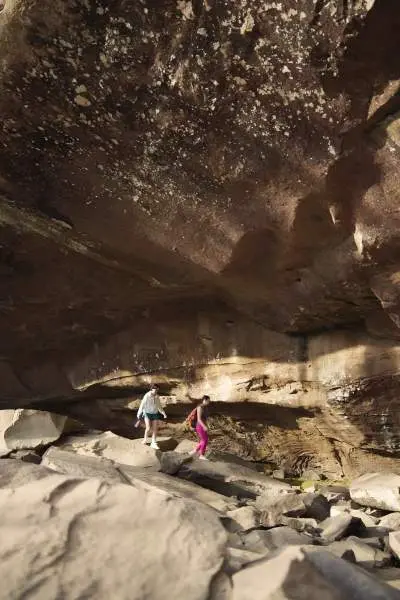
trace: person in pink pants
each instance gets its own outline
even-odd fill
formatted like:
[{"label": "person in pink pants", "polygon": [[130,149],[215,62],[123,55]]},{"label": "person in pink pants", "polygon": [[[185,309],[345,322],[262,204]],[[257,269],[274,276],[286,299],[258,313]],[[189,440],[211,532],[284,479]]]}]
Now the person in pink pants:
[{"label": "person in pink pants", "polygon": [[196,411],[196,419],[195,430],[199,438],[199,442],[197,446],[191,453],[193,455],[198,454],[200,459],[204,460],[208,460],[205,456],[207,445],[209,440],[207,423],[208,415],[208,406],[210,402],[210,397],[206,395],[202,399],[201,404],[198,405]]}]

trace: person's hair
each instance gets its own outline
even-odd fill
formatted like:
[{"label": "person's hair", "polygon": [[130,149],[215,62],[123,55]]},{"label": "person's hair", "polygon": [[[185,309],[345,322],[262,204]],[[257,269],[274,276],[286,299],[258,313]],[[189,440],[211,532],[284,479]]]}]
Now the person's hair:
[{"label": "person's hair", "polygon": [[152,384],[151,389],[159,389],[159,385],[156,383],[154,384]]},{"label": "person's hair", "polygon": [[210,396],[206,395],[205,394],[202,398],[202,401],[210,401]]}]

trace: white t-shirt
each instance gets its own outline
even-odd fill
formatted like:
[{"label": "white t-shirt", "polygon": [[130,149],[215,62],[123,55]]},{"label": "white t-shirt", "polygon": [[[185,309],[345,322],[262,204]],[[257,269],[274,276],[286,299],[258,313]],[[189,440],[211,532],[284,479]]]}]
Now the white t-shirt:
[{"label": "white t-shirt", "polygon": [[143,413],[156,414],[158,411],[166,417],[166,414],[163,408],[162,409],[160,398],[157,392],[151,390],[145,394],[142,400],[138,410],[137,417],[139,418]]}]

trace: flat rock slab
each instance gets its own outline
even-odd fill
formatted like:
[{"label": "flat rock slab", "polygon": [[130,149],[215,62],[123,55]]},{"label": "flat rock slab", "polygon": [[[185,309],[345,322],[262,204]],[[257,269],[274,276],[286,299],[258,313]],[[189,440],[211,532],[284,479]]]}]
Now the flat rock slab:
[{"label": "flat rock slab", "polygon": [[308,547],[295,547],[291,546],[283,549],[270,558],[251,565],[233,575],[233,600],[309,600],[398,600],[399,596],[396,591],[357,567],[320,549],[316,551],[312,546],[308,552]]},{"label": "flat rock slab", "polygon": [[77,454],[60,449],[56,447],[51,447],[45,453],[42,458],[42,465],[48,468],[63,474],[79,478],[85,478],[96,477],[101,479],[110,483],[127,483],[119,472],[111,460],[95,456]]},{"label": "flat rock slab", "polygon": [[32,600],[59,598],[70,600],[85,598],[129,600],[180,598],[187,600],[204,600],[215,597],[211,583],[223,566],[227,536],[215,512],[195,502],[174,498],[149,490],[141,490],[126,485],[112,484],[96,479],[79,480],[56,474],[17,488],[0,490],[0,511],[8,517],[0,522],[0,555],[1,599],[28,598]]},{"label": "flat rock slab", "polygon": [[368,473],[354,480],[350,487],[350,493],[352,500],[363,506],[367,506],[390,511],[400,511],[400,476],[392,473]]},{"label": "flat rock slab", "polygon": [[148,489],[155,489],[175,497],[185,498],[195,500],[208,506],[223,514],[236,507],[236,502],[211,490],[206,489],[191,482],[186,481],[158,472],[154,472],[147,469],[118,465],[118,470],[124,477],[127,483],[135,486],[139,485]]},{"label": "flat rock slab", "polygon": [[[189,482],[183,481],[148,468],[127,466],[115,463],[111,460],[96,456],[78,454],[53,447],[47,450],[43,457],[42,465],[48,468],[63,474],[80,478],[95,477],[110,483],[122,483],[131,485],[137,488],[158,491],[175,497],[192,499],[211,507],[224,514],[236,506],[234,502],[223,496]],[[44,474],[48,474],[48,470],[44,470]]]},{"label": "flat rock slab", "polygon": [[227,496],[238,496],[244,498],[255,499],[259,494],[268,493],[272,495],[278,495],[287,493],[291,491],[290,485],[275,480],[246,467],[239,465],[229,463],[206,461],[196,459],[191,462],[183,465],[178,472],[179,477],[193,482]]},{"label": "flat rock slab", "polygon": [[[58,445],[59,448],[74,452],[91,456],[98,456],[110,459],[116,462],[123,464],[141,467],[158,467],[159,463],[156,452],[149,445],[144,445],[140,439],[133,440],[116,435],[111,432],[104,433],[85,436],[74,436],[66,439],[63,443]],[[176,441],[171,438],[159,438],[158,443],[161,450],[172,450],[176,445]]]}]

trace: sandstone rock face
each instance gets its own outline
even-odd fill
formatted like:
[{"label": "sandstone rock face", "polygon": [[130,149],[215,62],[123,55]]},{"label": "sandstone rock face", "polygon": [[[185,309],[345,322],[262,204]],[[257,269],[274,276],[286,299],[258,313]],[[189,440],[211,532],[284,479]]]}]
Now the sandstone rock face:
[{"label": "sandstone rock face", "polygon": [[[179,404],[190,394],[212,393],[228,416],[237,417],[237,409],[227,403],[244,402],[236,432],[246,436],[248,454],[260,459],[271,456],[289,473],[300,474],[310,468],[334,477],[395,468],[400,446],[398,409],[400,317],[399,108],[397,91],[400,78],[397,47],[400,22],[397,0],[344,2],[283,0],[265,5],[261,0],[221,6],[216,2],[158,2],[150,9],[137,1],[8,1],[0,13],[1,98],[0,169],[0,343],[1,407],[40,407],[89,420],[93,426],[122,431],[127,417],[113,404],[115,388],[131,386],[138,397],[153,378],[165,384],[165,395]],[[254,413],[248,403],[264,404],[267,409]]]},{"label": "sandstone rock face", "polygon": [[[1,523],[1,559],[2,598],[16,598],[29,594],[33,598],[57,597],[76,598],[96,589],[96,598],[108,598],[115,595],[122,599],[151,597],[157,600],[175,595],[194,600],[205,600],[214,595],[209,593],[211,581],[222,566],[226,535],[214,512],[194,502],[175,498],[172,503],[169,496],[152,491],[143,491],[124,485],[104,483],[96,479],[80,480],[53,474],[41,481],[40,487],[34,482],[15,488],[0,489],[1,512],[9,517]],[[98,535],[107,521],[107,535]],[[157,532],[157,549],[155,554],[154,527]],[[162,563],[157,562],[156,556],[162,557]],[[183,546],[188,551],[182,556]]]},{"label": "sandstone rock face", "polygon": [[16,410],[6,410],[0,411],[0,450],[8,451],[24,449],[32,449],[47,445],[52,442],[58,439],[63,431],[66,420],[65,416],[57,415],[42,411],[18,409]]}]

